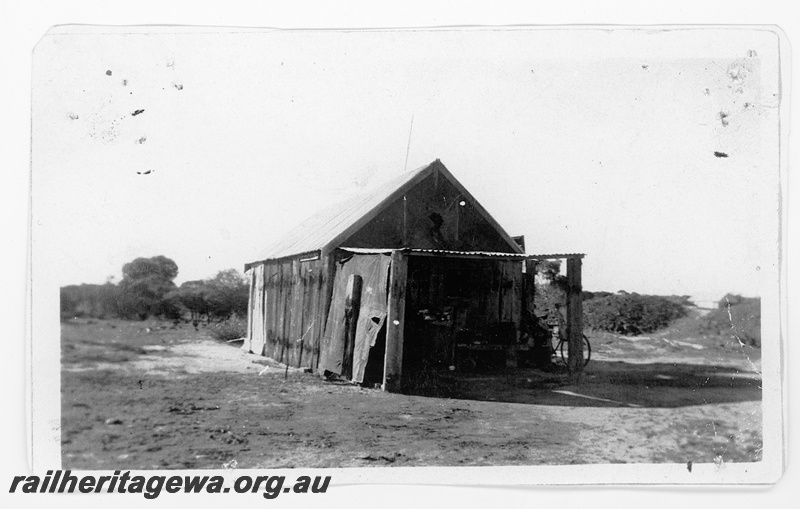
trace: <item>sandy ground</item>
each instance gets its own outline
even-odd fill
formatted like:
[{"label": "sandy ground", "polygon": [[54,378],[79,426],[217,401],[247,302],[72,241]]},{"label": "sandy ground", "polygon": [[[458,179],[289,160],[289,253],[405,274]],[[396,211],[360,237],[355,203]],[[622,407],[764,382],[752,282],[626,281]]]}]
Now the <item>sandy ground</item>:
[{"label": "sandy ground", "polygon": [[440,396],[395,394],[322,380],[319,376],[289,368],[211,339],[204,328],[147,322],[73,320],[62,325],[62,467],[88,469],[221,468],[235,464],[239,468],[297,467],[518,465],[596,463],[758,461],[761,457],[761,397],[759,352],[720,338],[680,338],[668,333],[633,339],[606,334],[592,335],[593,357],[580,384],[569,385],[563,373],[526,369],[505,369],[473,373],[443,374],[435,391]]}]

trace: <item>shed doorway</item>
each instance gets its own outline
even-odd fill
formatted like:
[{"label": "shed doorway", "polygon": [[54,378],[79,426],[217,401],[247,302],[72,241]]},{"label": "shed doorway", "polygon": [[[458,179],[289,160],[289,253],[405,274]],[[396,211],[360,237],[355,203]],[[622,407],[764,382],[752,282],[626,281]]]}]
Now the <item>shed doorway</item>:
[{"label": "shed doorway", "polygon": [[409,373],[432,370],[463,370],[503,368],[512,363],[519,336],[522,307],[522,264],[521,260],[471,256],[460,254],[425,256],[412,253],[408,258],[408,267],[403,356],[403,370]]}]

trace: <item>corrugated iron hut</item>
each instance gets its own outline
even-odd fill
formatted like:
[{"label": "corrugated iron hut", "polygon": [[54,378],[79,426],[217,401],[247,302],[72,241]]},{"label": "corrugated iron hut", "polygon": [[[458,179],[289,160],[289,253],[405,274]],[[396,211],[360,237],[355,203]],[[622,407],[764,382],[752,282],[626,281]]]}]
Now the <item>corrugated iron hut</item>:
[{"label": "corrugated iron hut", "polygon": [[385,390],[399,390],[402,371],[437,365],[454,366],[460,353],[506,356],[513,363],[516,352],[526,347],[518,342],[533,299],[526,299],[525,266],[532,276],[531,262],[540,258],[567,258],[570,289],[568,303],[568,326],[581,349],[580,255],[524,255],[522,244],[511,237],[452,175],[438,159],[431,164],[403,174],[383,186],[318,213],[293,230],[258,260],[244,266],[251,284],[247,340],[242,348],[296,367],[307,367],[319,372],[328,371],[356,381],[381,382]]}]

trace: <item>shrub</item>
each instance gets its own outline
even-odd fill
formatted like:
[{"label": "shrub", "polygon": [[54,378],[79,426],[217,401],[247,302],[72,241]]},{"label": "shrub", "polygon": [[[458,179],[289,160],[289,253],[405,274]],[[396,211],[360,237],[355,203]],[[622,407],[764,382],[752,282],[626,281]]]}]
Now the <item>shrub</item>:
[{"label": "shrub", "polygon": [[627,335],[637,335],[657,330],[668,326],[672,321],[686,315],[684,306],[667,298],[658,296],[640,295],[635,293],[627,294],[619,293],[602,297],[596,297],[584,302],[584,315],[585,325],[596,330],[602,330]]},{"label": "shrub", "polygon": [[89,317],[101,319],[119,316],[118,301],[119,293],[117,285],[107,283],[102,285],[94,284],[69,285],[60,288],[60,303],[62,320],[78,317]]},{"label": "shrub", "polygon": [[227,341],[245,337],[247,333],[247,326],[246,319],[236,316],[215,324],[209,328],[211,335],[216,339],[222,341]]},{"label": "shrub", "polygon": [[761,303],[760,298],[748,298],[737,295],[727,294],[719,303],[718,309],[712,311],[702,319],[701,330],[708,334],[733,336],[745,344],[759,349],[761,345]]}]

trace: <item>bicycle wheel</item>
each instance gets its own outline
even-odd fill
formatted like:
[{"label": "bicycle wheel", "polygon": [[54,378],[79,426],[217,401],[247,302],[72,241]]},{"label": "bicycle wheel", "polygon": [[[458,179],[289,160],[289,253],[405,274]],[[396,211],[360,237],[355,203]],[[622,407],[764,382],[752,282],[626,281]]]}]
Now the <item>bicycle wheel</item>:
[{"label": "bicycle wheel", "polygon": [[[584,368],[589,362],[591,357],[591,346],[587,336],[583,333],[583,346],[584,360],[583,364]],[[566,365],[568,361],[568,342],[561,340],[558,346],[560,355],[562,362]]]}]

